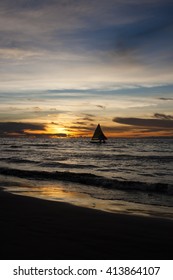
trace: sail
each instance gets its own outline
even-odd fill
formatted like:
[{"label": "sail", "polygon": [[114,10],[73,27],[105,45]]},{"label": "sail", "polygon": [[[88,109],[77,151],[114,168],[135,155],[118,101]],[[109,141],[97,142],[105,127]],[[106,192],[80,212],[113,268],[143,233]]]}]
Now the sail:
[{"label": "sail", "polygon": [[102,131],[101,126],[100,128],[100,124],[99,123],[93,135],[92,140],[97,140],[101,141],[104,140],[102,141],[107,140],[107,138]]}]

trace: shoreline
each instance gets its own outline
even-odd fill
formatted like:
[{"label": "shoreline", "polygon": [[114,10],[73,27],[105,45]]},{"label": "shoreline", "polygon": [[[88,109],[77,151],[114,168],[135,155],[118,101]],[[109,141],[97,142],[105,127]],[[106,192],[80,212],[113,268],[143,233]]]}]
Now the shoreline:
[{"label": "shoreline", "polygon": [[88,189],[94,187],[89,185],[86,193],[86,185],[60,181],[53,181],[51,182],[39,180],[35,181],[22,178],[18,178],[9,176],[10,177],[5,177],[1,175],[0,178],[0,186],[6,191],[12,194],[29,197],[37,198],[49,201],[62,202],[70,204],[75,206],[84,207],[90,209],[94,209],[110,213],[130,215],[134,215],[148,217],[155,217],[157,218],[173,220],[172,206],[168,206],[156,204],[152,204],[133,201],[116,198],[114,199],[104,199],[93,196]]},{"label": "shoreline", "polygon": [[[85,185],[77,183],[64,181],[60,180],[45,180],[35,179],[21,178],[10,176],[5,176],[1,174],[0,177],[0,186],[6,191],[10,193],[22,196],[37,198],[46,200],[51,201],[68,203],[76,206],[83,207],[90,209],[94,209],[110,213],[126,214],[130,215],[134,215],[148,217],[153,217],[166,219],[173,220],[173,212],[171,196],[167,201],[167,205],[164,205],[157,203],[156,204],[152,203],[153,196],[150,193],[149,197],[143,192],[143,202],[139,197],[139,201],[136,201],[136,196],[133,200],[133,191],[132,196],[128,198],[127,193],[116,193],[113,199],[108,196],[105,200],[104,193],[99,196],[95,195],[95,188],[91,185]],[[100,191],[102,194],[103,189],[104,188],[100,187]],[[146,199],[150,199],[149,201],[145,201]],[[97,191],[99,190],[97,186]]]},{"label": "shoreline", "polygon": [[[41,187],[39,186],[38,194],[34,187],[31,188],[34,190],[29,190],[29,195],[27,190],[21,191],[9,190],[4,188],[4,191],[14,195],[25,197],[29,197],[43,200],[51,202],[58,202],[72,205],[73,206],[90,209],[92,210],[96,210],[108,213],[134,216],[165,219],[173,221],[173,213],[169,210],[173,208],[169,206],[151,205],[140,203],[121,200],[106,200],[98,199],[93,197],[88,194],[68,191],[64,192],[60,187],[58,197],[53,193],[52,197],[46,195],[45,186],[44,189],[44,194],[42,194],[42,189],[40,192]],[[46,189],[50,187],[48,186]],[[25,189],[27,188],[29,187],[25,187]]]},{"label": "shoreline", "polygon": [[112,213],[76,206],[63,202],[55,202],[26,196],[16,195],[0,190],[0,217],[1,239],[4,245],[0,252],[1,259],[65,259],[123,259],[173,259],[172,249],[173,241],[173,221],[160,218],[136,216],[128,214]]}]

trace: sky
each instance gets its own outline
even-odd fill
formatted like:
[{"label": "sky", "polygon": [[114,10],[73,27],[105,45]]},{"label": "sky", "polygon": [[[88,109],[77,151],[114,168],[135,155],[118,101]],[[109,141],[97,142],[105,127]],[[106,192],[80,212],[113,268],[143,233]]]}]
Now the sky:
[{"label": "sky", "polygon": [[90,137],[99,122],[108,137],[130,137],[173,136],[173,5],[173,0],[56,0],[0,0],[0,137],[13,136],[76,137],[80,136]]}]

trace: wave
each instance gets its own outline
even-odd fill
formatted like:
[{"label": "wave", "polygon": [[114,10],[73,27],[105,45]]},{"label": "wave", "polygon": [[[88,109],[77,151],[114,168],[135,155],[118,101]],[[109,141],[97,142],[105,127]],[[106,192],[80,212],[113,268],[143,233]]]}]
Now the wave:
[{"label": "wave", "polygon": [[122,154],[96,154],[88,153],[85,153],[81,154],[73,154],[73,157],[76,158],[88,158],[103,160],[108,160],[110,159],[112,161],[123,161],[121,160],[129,161],[136,160],[137,162],[141,161],[142,162],[149,162],[147,161],[156,162],[164,162],[168,163],[173,162],[173,156],[169,155],[162,156],[158,155],[140,155]]},{"label": "wave", "polygon": [[139,161],[143,161],[147,162],[149,161],[156,162],[154,161],[159,162],[157,161],[161,162],[169,162],[167,163],[173,162],[173,156],[168,156],[170,155],[164,156],[148,155],[141,155],[143,156],[137,155],[114,155],[114,160],[123,160],[121,159],[128,161],[135,160]]},{"label": "wave", "polygon": [[31,160],[19,158],[11,157],[8,158],[1,158],[0,161],[4,161],[10,163],[20,163],[24,164],[27,163],[25,164],[30,163],[34,163],[35,164],[36,163],[37,165],[38,161]]},{"label": "wave", "polygon": [[80,168],[81,169],[85,169],[86,167],[89,168],[94,168],[97,166],[91,165],[87,165],[67,163],[55,162],[46,162],[48,163],[43,163],[39,164],[39,166],[46,167],[51,167],[66,168],[72,168],[76,169]]},{"label": "wave", "polygon": [[173,195],[173,184],[155,183],[148,183],[136,181],[121,181],[117,179],[109,179],[102,176],[95,175],[90,173],[82,173],[66,172],[56,171],[54,172],[29,170],[23,170],[8,168],[0,167],[0,175],[12,176],[22,178],[38,180],[59,180],[63,181],[74,182],[87,185],[91,185],[97,187],[101,187],[109,189],[117,189],[129,191],[137,191],[162,193],[166,194]]}]

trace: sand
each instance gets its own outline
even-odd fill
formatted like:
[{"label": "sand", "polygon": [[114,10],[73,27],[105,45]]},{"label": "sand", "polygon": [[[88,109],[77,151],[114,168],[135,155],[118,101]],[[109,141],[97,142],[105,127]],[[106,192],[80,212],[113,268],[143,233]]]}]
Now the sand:
[{"label": "sand", "polygon": [[69,204],[15,195],[0,191],[0,229],[1,241],[0,260],[16,259],[33,260],[33,259],[44,260],[57,260],[94,259],[98,260],[105,259],[113,259],[118,260],[129,259],[159,259],[163,260],[168,259],[173,259],[173,220],[128,215],[108,213],[75,206]]}]

